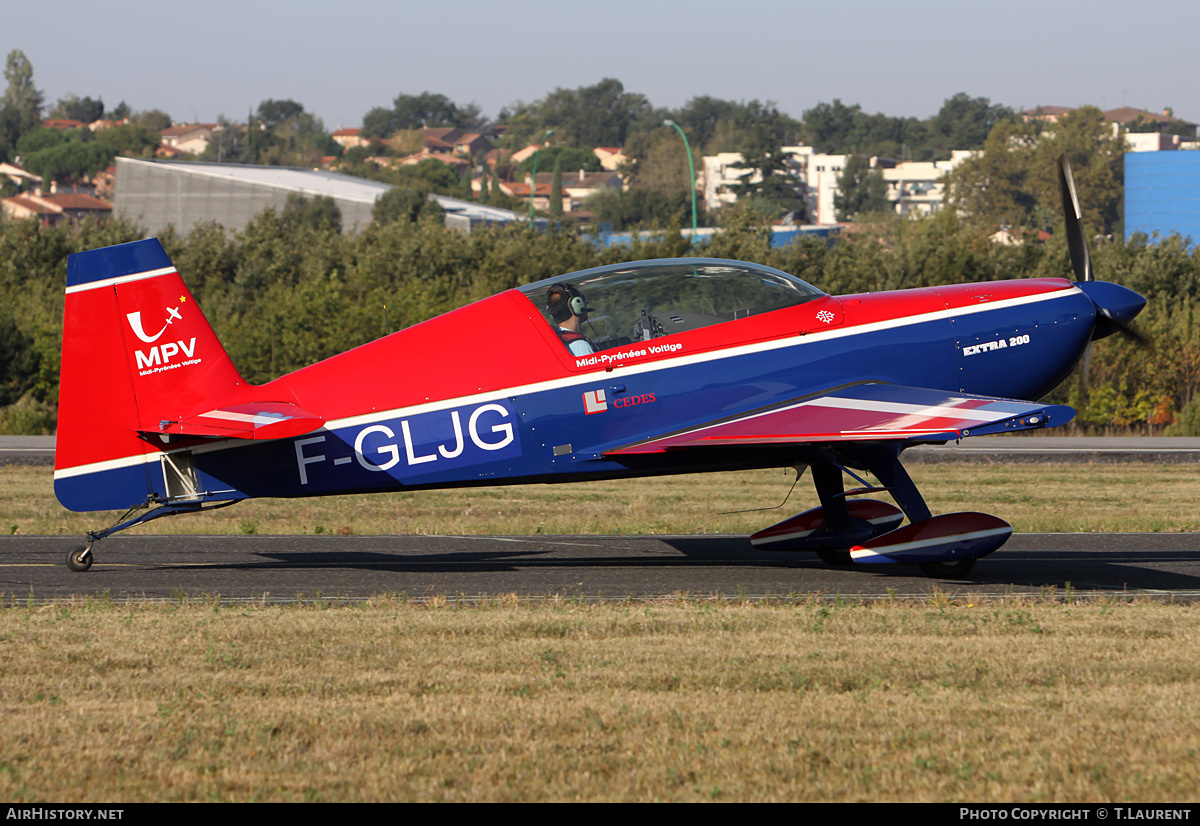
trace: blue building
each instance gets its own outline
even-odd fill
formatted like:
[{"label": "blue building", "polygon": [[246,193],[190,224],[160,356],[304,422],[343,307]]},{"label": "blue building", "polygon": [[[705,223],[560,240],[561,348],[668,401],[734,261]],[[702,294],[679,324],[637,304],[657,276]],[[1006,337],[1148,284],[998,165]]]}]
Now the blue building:
[{"label": "blue building", "polygon": [[1125,239],[1139,231],[1163,239],[1174,233],[1190,238],[1193,247],[1200,243],[1200,151],[1160,151],[1125,154]]}]

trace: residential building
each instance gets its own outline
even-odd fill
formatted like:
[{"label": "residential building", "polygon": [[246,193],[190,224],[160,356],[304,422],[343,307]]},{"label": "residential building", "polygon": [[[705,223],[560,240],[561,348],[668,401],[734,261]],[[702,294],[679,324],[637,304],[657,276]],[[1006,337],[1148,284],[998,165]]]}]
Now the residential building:
[{"label": "residential building", "polygon": [[47,128],[60,130],[85,128],[86,124],[78,120],[64,119],[46,119],[41,122],[42,128]]},{"label": "residential building", "polygon": [[29,193],[3,199],[2,208],[5,215],[17,219],[34,219],[47,226],[53,226],[63,222],[75,223],[88,218],[102,220],[112,215],[113,205],[85,193],[65,192],[47,194]]},{"label": "residential building", "polygon": [[184,123],[170,127],[160,132],[162,143],[166,146],[178,153],[199,155],[205,152],[213,138],[214,130],[218,128],[218,124],[214,123],[200,124],[188,124]]},{"label": "residential building", "polygon": [[332,133],[332,139],[345,149],[368,145],[368,141],[360,135],[360,129],[356,128],[341,128]]},{"label": "residential building", "polygon": [[36,189],[42,185],[42,178],[29,172],[18,165],[6,162],[0,162],[0,175],[4,176],[17,185],[20,190],[31,190]]},{"label": "residential building", "polygon": [[702,156],[701,187],[705,208],[711,210],[735,203],[737,199],[737,191],[747,176],[751,176],[750,181],[757,184],[761,179],[754,170],[737,167],[743,160],[741,153],[727,152],[711,156]]},{"label": "residential building", "polygon": [[1142,152],[1171,151],[1180,149],[1183,141],[1180,135],[1159,133],[1127,132],[1124,136],[1129,152]]},{"label": "residential building", "polygon": [[480,133],[464,133],[454,127],[428,127],[420,130],[426,151],[432,154],[454,154],[469,158],[484,154],[493,148],[491,142]]},{"label": "residential building", "polygon": [[[950,160],[934,162],[898,162],[883,158],[871,158],[869,166],[881,172],[888,186],[887,195],[898,213],[924,215],[939,209],[945,196],[943,178],[947,173],[972,155],[971,151],[955,150]],[[816,153],[811,146],[787,146],[780,149],[787,156],[786,169],[801,184],[805,210],[805,219],[808,224],[827,225],[837,223],[835,200],[849,155]],[[713,209],[736,202],[739,189],[745,181],[755,184],[761,181],[759,171],[740,167],[742,156],[737,152],[703,157],[703,190],[706,208]]]},{"label": "residential building", "polygon": [[623,152],[623,149],[619,147],[595,147],[593,152],[600,162],[603,169],[609,171],[619,171],[620,168],[628,164],[630,160]]},{"label": "residential building", "polygon": [[803,146],[795,149],[806,150],[799,156],[804,158],[805,178],[805,200],[806,222],[810,224],[825,225],[833,224],[838,222],[835,199],[840,190],[839,185],[844,168],[851,155],[843,154],[825,154],[813,152],[812,147]]},{"label": "residential building", "polygon": [[1114,109],[1106,110],[1104,114],[1107,120],[1115,125],[1124,127],[1136,122],[1147,123],[1154,123],[1162,125],[1171,124],[1181,124],[1189,128],[1191,136],[1196,136],[1197,124],[1174,117],[1170,109],[1165,107],[1161,114],[1126,106]]},{"label": "residential building", "polygon": [[[1114,134],[1134,123],[1154,123],[1162,125],[1171,124],[1177,125],[1182,124],[1193,138],[1197,133],[1197,124],[1175,117],[1169,108],[1165,108],[1159,113],[1127,106],[1104,110],[1103,115],[1113,127]],[[1021,113],[1025,122],[1038,121],[1048,124],[1055,124],[1063,114],[1073,111],[1073,107],[1055,106],[1039,106],[1034,109]],[[1134,151],[1153,151],[1144,149]]]},{"label": "residential building", "polygon": [[927,215],[940,209],[945,197],[945,176],[960,164],[974,155],[974,150],[953,150],[951,160],[930,162],[902,162],[880,170],[888,187],[887,196],[894,203],[896,211],[902,215]]},{"label": "residential building", "polygon": [[[564,212],[574,212],[581,209],[584,201],[593,195],[606,190],[622,190],[625,184],[618,173],[609,171],[599,172],[589,172],[581,169],[576,172],[562,172],[562,207]],[[538,189],[539,193],[544,184],[547,188],[547,206],[549,202],[549,190],[553,182],[554,172],[539,172],[537,176]]]},{"label": "residential building", "polygon": [[398,166],[413,165],[426,160],[435,160],[451,166],[457,171],[461,171],[471,165],[470,160],[455,154],[425,150],[398,159],[378,157],[369,159],[380,165],[392,167]]}]

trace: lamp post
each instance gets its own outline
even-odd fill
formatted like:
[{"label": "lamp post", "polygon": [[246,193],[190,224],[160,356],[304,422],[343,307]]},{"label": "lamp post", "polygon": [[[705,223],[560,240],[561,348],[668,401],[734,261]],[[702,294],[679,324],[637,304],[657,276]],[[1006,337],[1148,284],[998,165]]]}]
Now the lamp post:
[{"label": "lamp post", "polygon": [[672,120],[668,119],[663,121],[663,125],[672,127],[678,132],[684,143],[689,165],[691,184],[692,228],[692,239],[693,245],[696,241],[698,230],[696,195],[696,179],[694,167],[694,162],[690,150],[690,145],[686,136],[681,127]]},{"label": "lamp post", "polygon": [[534,198],[536,187],[536,175],[541,146],[548,144],[549,137],[553,134],[553,130],[547,130],[543,139],[543,142],[539,144],[538,148],[535,152],[532,176],[531,181],[530,208],[530,220],[533,221],[534,217]]}]

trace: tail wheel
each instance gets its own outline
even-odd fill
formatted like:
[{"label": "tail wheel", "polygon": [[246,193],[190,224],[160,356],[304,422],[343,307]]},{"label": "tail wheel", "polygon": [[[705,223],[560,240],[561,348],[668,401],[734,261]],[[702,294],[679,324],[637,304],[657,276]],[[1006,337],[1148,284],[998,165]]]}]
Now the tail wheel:
[{"label": "tail wheel", "polygon": [[74,572],[85,572],[89,570],[93,563],[94,559],[91,549],[91,545],[89,544],[71,550],[68,554],[66,562],[69,569]]}]

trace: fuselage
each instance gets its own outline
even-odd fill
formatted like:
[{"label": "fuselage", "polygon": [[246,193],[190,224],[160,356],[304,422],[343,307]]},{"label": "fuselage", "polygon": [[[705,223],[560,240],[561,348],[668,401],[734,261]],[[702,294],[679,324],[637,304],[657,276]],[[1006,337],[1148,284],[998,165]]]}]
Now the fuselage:
[{"label": "fuselage", "polygon": [[250,444],[224,442],[188,446],[201,487],[213,499],[304,496],[352,492],[646,475],[733,467],[782,466],[792,461],[780,450],[728,452],[708,460],[660,458],[654,461],[605,458],[605,450],[860,382],[881,382],[1011,398],[1037,399],[1067,376],[1090,339],[1095,305],[1068,280],[1042,278],[821,298],[794,307],[604,350],[585,357],[571,356],[531,301],[516,290],[497,295],[280,378],[257,389],[259,397],[286,398],[326,419],[325,430],[292,439]]},{"label": "fuselage", "polygon": [[[186,460],[205,501],[507,483],[544,482],[795,464],[803,459],[802,448],[725,450],[700,456],[611,457],[604,454],[625,445],[788,403],[853,384],[877,382],[1018,399],[1038,399],[1067,376],[1092,336],[1096,306],[1079,288],[1064,279],[1029,279],[833,297],[814,291],[803,303],[634,341],[617,337],[589,356],[572,355],[529,294],[511,289],[256,387],[240,384],[231,398],[204,400],[205,409],[252,399],[286,402],[321,416],[326,426],[313,433],[274,441],[196,440],[159,446],[126,430],[105,441],[102,463],[84,454],[58,466],[55,489],[64,505],[80,511],[131,507],[132,491],[160,500],[170,497],[165,470],[172,456]],[[75,450],[93,449],[75,439]]]}]

